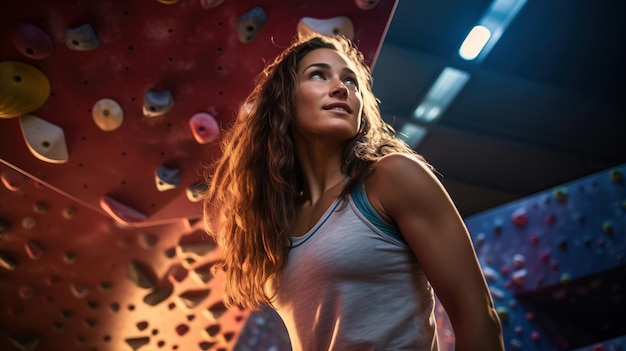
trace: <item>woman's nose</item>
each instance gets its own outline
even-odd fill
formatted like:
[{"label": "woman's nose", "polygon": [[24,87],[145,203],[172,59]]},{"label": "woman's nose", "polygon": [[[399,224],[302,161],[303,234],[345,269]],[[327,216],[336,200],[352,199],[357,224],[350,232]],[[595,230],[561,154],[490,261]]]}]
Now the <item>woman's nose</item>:
[{"label": "woman's nose", "polygon": [[343,82],[339,81],[340,82],[334,83],[334,84],[331,91],[331,96],[338,96],[347,97],[349,92],[348,88],[347,88]]}]

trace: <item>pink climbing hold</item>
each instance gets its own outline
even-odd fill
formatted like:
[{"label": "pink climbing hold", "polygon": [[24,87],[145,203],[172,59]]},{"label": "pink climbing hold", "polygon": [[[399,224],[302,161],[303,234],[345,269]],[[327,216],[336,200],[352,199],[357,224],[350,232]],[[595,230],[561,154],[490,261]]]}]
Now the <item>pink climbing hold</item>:
[{"label": "pink climbing hold", "polygon": [[205,144],[210,142],[216,139],[219,134],[219,126],[217,122],[213,116],[207,113],[200,112],[193,115],[189,122],[190,127],[196,141],[201,144]]},{"label": "pink climbing hold", "polygon": [[105,196],[100,199],[100,205],[103,210],[119,223],[127,225],[143,221],[148,217],[146,215],[116,200],[108,196]]},{"label": "pink climbing hold", "polygon": [[17,50],[29,58],[34,59],[42,59],[51,55],[54,48],[54,42],[50,35],[37,26],[31,23],[22,21],[18,23],[11,33],[13,43]]},{"label": "pink climbing hold", "polygon": [[531,332],[531,340],[536,343],[540,341],[541,339],[541,335],[538,331],[535,331]]}]

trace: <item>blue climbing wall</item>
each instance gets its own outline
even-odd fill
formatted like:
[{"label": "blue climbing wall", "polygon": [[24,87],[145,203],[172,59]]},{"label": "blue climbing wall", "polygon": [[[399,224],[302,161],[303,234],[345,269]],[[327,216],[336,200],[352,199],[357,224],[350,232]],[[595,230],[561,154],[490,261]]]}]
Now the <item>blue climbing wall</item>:
[{"label": "blue climbing wall", "polygon": [[626,324],[623,313],[626,270],[624,263],[626,224],[626,186],[624,178],[625,165],[568,183],[493,209],[465,219],[470,232],[502,322],[506,346],[510,350],[571,350],[577,348],[581,350],[622,350],[624,341],[620,337],[626,334]]}]

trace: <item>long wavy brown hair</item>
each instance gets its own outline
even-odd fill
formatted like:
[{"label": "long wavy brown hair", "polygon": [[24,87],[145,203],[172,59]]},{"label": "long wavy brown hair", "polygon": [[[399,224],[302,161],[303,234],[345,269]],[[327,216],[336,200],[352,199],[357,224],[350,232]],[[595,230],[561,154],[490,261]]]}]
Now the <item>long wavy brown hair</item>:
[{"label": "long wavy brown hair", "polygon": [[341,52],[355,63],[357,79],[363,98],[362,122],[357,135],[345,145],[343,152],[343,171],[351,177],[341,195],[344,199],[353,188],[367,177],[372,164],[381,157],[392,152],[410,153],[420,157],[402,141],[396,137],[393,128],[382,120],[377,100],[372,91],[371,71],[362,54],[353,42],[341,36],[328,37],[315,34],[307,37],[301,35],[257,76],[255,87],[243,104],[238,117],[222,140],[222,155],[211,172],[207,167],[206,178],[209,185],[204,201],[204,216],[207,232],[214,237],[222,249],[223,258],[215,267],[224,269],[226,273],[224,301],[227,305],[237,304],[246,309],[255,309],[272,302],[274,298],[267,288],[267,283],[280,283],[281,270],[286,263],[290,247],[290,232],[298,204],[298,197],[303,188],[303,180],[292,136],[292,122],[295,110],[294,102],[298,66],[304,56],[316,49],[329,48]]}]

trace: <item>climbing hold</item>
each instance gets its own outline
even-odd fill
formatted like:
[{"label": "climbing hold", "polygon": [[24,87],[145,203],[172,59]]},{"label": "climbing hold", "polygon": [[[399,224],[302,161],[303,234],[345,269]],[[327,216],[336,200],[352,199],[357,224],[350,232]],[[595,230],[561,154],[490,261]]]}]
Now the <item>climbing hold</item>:
[{"label": "climbing hold", "polygon": [[166,273],[166,275],[168,279],[172,284],[176,284],[182,282],[188,275],[188,269],[184,268],[182,264],[178,263],[171,266],[170,267]]},{"label": "climbing hold", "polygon": [[609,176],[611,180],[612,181],[616,183],[621,183],[623,180],[624,176],[621,170],[617,168],[616,168],[609,171]]},{"label": "climbing hold", "polygon": [[182,336],[186,334],[189,330],[190,328],[186,324],[182,324],[182,323],[178,325],[177,325],[175,329],[177,334],[180,336]]},{"label": "climbing hold", "polygon": [[504,291],[493,286],[490,286],[489,289],[491,294],[494,298],[498,300],[502,300],[505,298],[505,294]]},{"label": "climbing hold", "polygon": [[213,277],[212,268],[214,263],[212,261],[211,263],[205,264],[199,267],[196,267],[192,272],[192,277],[199,285],[203,285],[209,282]]},{"label": "climbing hold", "polygon": [[209,289],[203,289],[199,290],[194,290],[186,291],[178,297],[185,307],[192,309],[202,302],[209,295],[210,291]]},{"label": "climbing hold", "polygon": [[48,79],[43,72],[31,65],[25,63],[14,61],[5,61],[0,63],[0,118],[8,118],[20,116],[31,112],[42,106],[46,101],[50,94],[50,84]]},{"label": "climbing hold", "polygon": [[237,20],[238,36],[239,40],[243,43],[248,43],[252,41],[259,34],[267,19],[267,15],[262,8],[257,6],[251,9],[245,13],[240,16]]},{"label": "climbing hold", "polygon": [[205,310],[207,315],[208,315],[213,318],[208,318],[206,319],[217,321],[222,315],[228,311],[228,309],[224,304],[223,302],[219,301],[218,301],[207,309]]},{"label": "climbing hold", "polygon": [[308,17],[304,17],[297,23],[297,32],[301,34],[305,34],[318,33],[329,36],[342,35],[352,40],[354,37],[354,27],[352,22],[348,17],[342,16],[325,19],[319,19]]},{"label": "climbing hold", "polygon": [[36,227],[37,223],[37,221],[34,217],[30,216],[27,216],[22,219],[22,227],[25,229],[30,230]]},{"label": "climbing hold", "polygon": [[124,114],[120,105],[114,100],[108,98],[104,98],[96,102],[92,109],[92,116],[95,123],[102,131],[112,131],[118,128],[123,123]]},{"label": "climbing hold", "polygon": [[515,254],[513,257],[513,266],[515,270],[518,270],[524,267],[526,259],[524,255],[519,254]]},{"label": "climbing hold", "polygon": [[201,144],[205,144],[215,140],[219,134],[219,126],[217,122],[213,116],[207,113],[195,113],[191,118],[189,122],[190,127],[193,135],[196,141]]},{"label": "climbing hold", "polygon": [[102,209],[120,224],[130,224],[143,221],[147,218],[144,214],[114,199],[108,196],[105,196],[101,198],[99,203]]},{"label": "climbing hold", "polygon": [[150,117],[159,116],[164,114],[170,110],[174,106],[174,101],[172,93],[168,90],[162,91],[148,90],[144,95],[143,113],[145,117]]},{"label": "climbing hold", "polygon": [[172,294],[173,290],[172,288],[158,288],[146,295],[143,300],[146,304],[153,306],[155,306],[159,304],[169,297]]},{"label": "climbing hold", "polygon": [[546,223],[550,224],[554,224],[556,221],[556,216],[553,214],[547,214],[544,219],[545,219]]},{"label": "climbing hold", "polygon": [[569,274],[565,273],[563,273],[560,278],[560,282],[565,284],[571,281],[571,278]]},{"label": "climbing hold", "polygon": [[163,4],[170,5],[177,3],[180,0],[156,0],[159,2]]},{"label": "climbing hold", "polygon": [[522,269],[522,270],[517,271],[512,274],[512,279],[514,283],[518,286],[524,286],[525,284],[525,280],[528,274],[527,270],[526,269]]},{"label": "climbing hold", "polygon": [[34,59],[42,59],[50,56],[54,48],[54,42],[49,34],[37,26],[29,22],[20,21],[16,26],[11,33],[13,43],[17,50],[29,58]]},{"label": "climbing hold", "polygon": [[65,33],[65,42],[68,48],[78,51],[89,51],[94,50],[99,47],[100,44],[95,32],[89,23],[75,28],[66,29]]},{"label": "climbing hold", "polygon": [[503,306],[498,306],[496,309],[496,311],[501,321],[505,322],[508,321],[509,313],[509,311],[507,307]]},{"label": "climbing hold", "polygon": [[42,245],[35,241],[31,240],[29,240],[24,244],[27,255],[33,260],[35,260],[40,259],[44,252]]},{"label": "climbing hold", "polygon": [[503,229],[503,225],[502,220],[498,218],[499,219],[494,220],[493,229],[494,234],[498,235],[501,234],[501,233]]},{"label": "climbing hold", "polygon": [[88,295],[90,291],[88,287],[82,284],[78,284],[76,283],[70,285],[70,290],[73,296],[77,298],[83,298]]},{"label": "climbing hold", "polygon": [[227,0],[200,0],[200,3],[203,9],[209,9],[214,8],[220,5],[226,1]]},{"label": "climbing hold", "polygon": [[536,343],[537,343],[541,340],[541,336],[540,332],[536,331],[532,331],[531,334],[531,340]]},{"label": "climbing hold", "polygon": [[197,202],[203,199],[208,187],[208,184],[207,184],[203,182],[201,183],[196,183],[191,185],[187,187],[186,191],[186,195],[189,201],[193,202]]},{"label": "climbing hold", "polygon": [[486,234],[481,232],[482,233],[477,234],[476,237],[476,243],[475,243],[477,247],[479,247],[483,245],[486,239]]},{"label": "climbing hold", "polygon": [[17,332],[9,334],[9,339],[15,346],[21,350],[29,351],[32,350],[36,350],[38,345],[41,340],[41,338],[39,334],[35,332],[28,331],[26,332]]},{"label": "climbing hold", "polygon": [[182,235],[178,243],[177,250],[178,254],[182,256],[190,254],[195,255],[198,259],[215,249],[217,245],[214,241],[208,238],[204,230],[198,230],[194,232],[183,236]]},{"label": "climbing hold", "polygon": [[566,187],[564,187],[560,186],[562,187],[557,187],[557,188],[553,190],[553,197],[559,202],[564,202],[568,197],[568,191]]},{"label": "climbing hold", "polygon": [[510,342],[510,346],[511,344],[512,349],[517,350],[522,350],[523,348],[523,343],[519,340],[515,339],[511,339]]},{"label": "climbing hold", "polygon": [[355,0],[356,6],[363,10],[369,10],[375,7],[379,4],[380,0]]},{"label": "climbing hold", "polygon": [[505,276],[507,276],[510,272],[510,268],[508,266],[504,265],[500,267],[500,273]]},{"label": "climbing hold", "polygon": [[150,267],[138,261],[134,260],[130,264],[127,272],[127,278],[130,280],[138,287],[146,289],[152,289],[155,285],[156,276],[155,275],[150,268]]},{"label": "climbing hold", "polygon": [[131,349],[135,351],[142,347],[150,342],[150,338],[148,337],[138,337],[134,338],[128,338],[123,340],[131,347]]},{"label": "climbing hold", "polygon": [[603,221],[602,228],[603,232],[609,235],[613,234],[614,230],[613,225],[611,221],[605,221],[604,223]]},{"label": "climbing hold", "polygon": [[33,208],[34,212],[38,214],[43,214],[47,213],[48,209],[48,205],[44,202],[40,201],[38,201],[34,204]]},{"label": "climbing hold", "polygon": [[202,334],[205,338],[211,339],[215,337],[219,332],[221,328],[219,323],[218,323],[205,328]]},{"label": "climbing hold", "polygon": [[63,130],[58,126],[32,115],[25,115],[19,118],[22,133],[29,149],[34,156],[39,159],[46,162],[58,164],[66,163],[69,159],[65,138]]},{"label": "climbing hold", "polygon": [[525,227],[528,223],[528,213],[526,209],[524,207],[513,212],[511,216],[511,219],[514,224],[519,227]]},{"label": "climbing hold", "polygon": [[33,287],[28,285],[23,285],[18,288],[18,294],[22,299],[27,300],[31,299],[35,294],[35,291]]},{"label": "climbing hold", "polygon": [[10,255],[6,253],[2,252],[0,252],[0,267],[3,267],[4,269],[11,270],[15,270],[17,264],[14,258]]},{"label": "climbing hold", "polygon": [[529,239],[531,243],[531,244],[536,245],[539,243],[540,239],[538,235],[534,234],[530,235]]},{"label": "climbing hold", "polygon": [[180,183],[180,170],[176,168],[169,168],[161,164],[156,170],[155,174],[155,178],[156,186],[159,191],[164,191],[176,188]]},{"label": "climbing hold", "polygon": [[76,209],[72,207],[67,207],[62,210],[62,217],[69,220],[70,219],[71,219],[75,216],[76,212]]},{"label": "climbing hold", "polygon": [[0,173],[0,178],[4,186],[9,190],[14,192],[19,190],[25,183],[27,179],[23,174],[13,169],[8,168],[4,170]]}]

